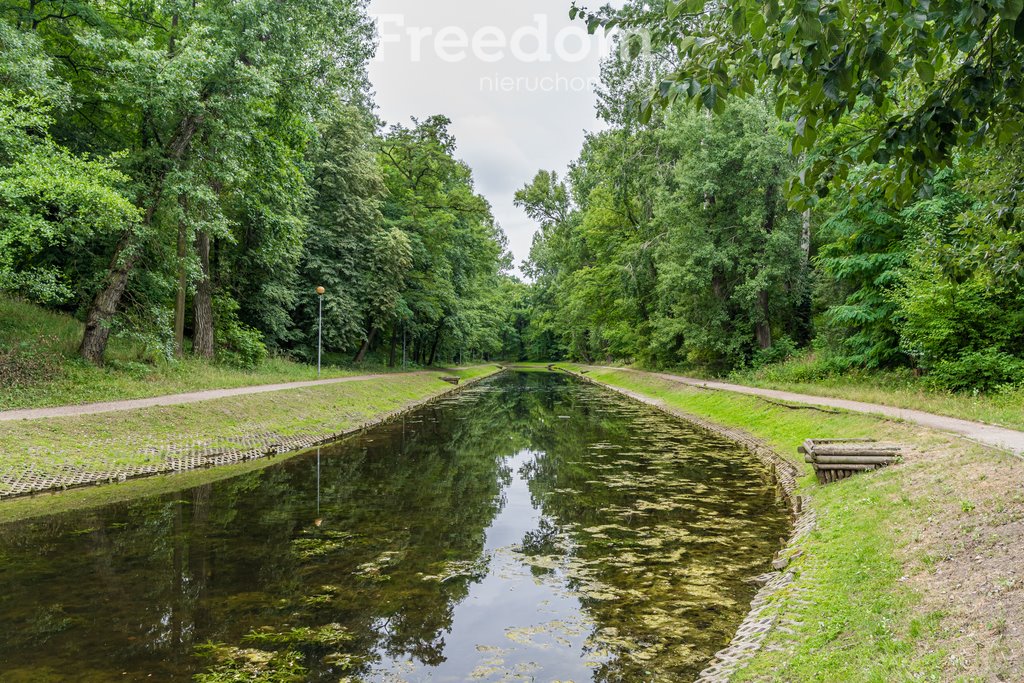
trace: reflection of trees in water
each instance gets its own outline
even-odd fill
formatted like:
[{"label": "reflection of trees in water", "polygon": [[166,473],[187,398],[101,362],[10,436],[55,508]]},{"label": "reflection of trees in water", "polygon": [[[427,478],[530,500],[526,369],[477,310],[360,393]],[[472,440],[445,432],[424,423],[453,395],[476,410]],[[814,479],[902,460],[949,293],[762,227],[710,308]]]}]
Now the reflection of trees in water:
[{"label": "reflection of trees in water", "polygon": [[[524,430],[508,428],[518,411],[516,395],[479,387],[471,395],[447,401],[321,452],[321,526],[316,527],[316,458],[302,457],[271,468],[178,494],[2,528],[0,619],[11,634],[0,645],[0,663],[88,667],[179,676],[193,667],[192,646],[206,640],[240,644],[252,628],[314,626],[337,621],[354,635],[351,650],[367,653],[377,650],[433,663],[443,661],[443,634],[451,627],[453,607],[466,595],[474,573],[441,580],[424,580],[454,562],[468,562],[480,557],[487,529],[499,509],[501,489],[512,477],[503,460],[524,445]],[[46,649],[36,647],[48,628]],[[53,625],[55,614],[67,623]]]},{"label": "reflection of trees in water", "polygon": [[[688,622],[693,632],[669,634],[672,644],[718,645],[737,621],[746,586],[729,593],[748,572],[744,565],[771,556],[771,540],[783,534],[781,518],[746,462],[725,457],[733,448],[702,441],[718,458],[653,457],[654,448],[693,449],[691,436],[645,410],[554,375],[506,374],[460,395],[321,451],[318,513],[315,455],[173,495],[0,527],[0,621],[7,631],[0,643],[0,671],[31,667],[33,680],[63,680],[62,671],[95,671],[96,680],[152,675],[170,681],[195,671],[194,646],[207,641],[260,648],[244,639],[254,629],[269,627],[271,633],[299,633],[337,622],[352,635],[343,652],[440,663],[455,607],[487,569],[479,564],[488,528],[501,508],[503,490],[513,478],[506,457],[530,448],[540,454],[524,466],[533,500],[546,516],[518,548],[529,558],[570,554],[579,572],[569,579],[599,629],[616,628],[640,641],[638,652],[662,641],[664,628],[643,616],[669,615],[668,624]],[[291,643],[305,653],[314,678],[337,681],[347,665],[321,663],[322,650]],[[629,659],[618,658],[599,673],[599,680],[639,680]],[[637,511],[640,500],[677,502],[688,507]],[[616,592],[614,601],[593,598],[595,584]],[[631,445],[616,452],[590,449],[601,442]],[[651,665],[674,665],[677,661],[660,651]],[[669,564],[656,561],[682,547],[687,551]],[[644,547],[641,540],[663,537],[664,548]],[[586,531],[612,522],[621,529]],[[634,443],[639,427],[649,442]]]},{"label": "reflection of trees in water", "polygon": [[743,450],[712,435],[697,431],[667,416],[612,395],[568,388],[556,412],[569,418],[561,424],[538,424],[531,447],[539,454],[523,468],[535,503],[551,521],[539,536],[531,532],[523,540],[524,555],[569,553],[568,586],[577,593],[596,627],[590,646],[613,654],[594,675],[597,681],[650,680],[681,680],[693,675],[732,635],[755,589],[742,580],[763,571],[785,530],[786,518],[771,489],[763,481],[759,465]]}]

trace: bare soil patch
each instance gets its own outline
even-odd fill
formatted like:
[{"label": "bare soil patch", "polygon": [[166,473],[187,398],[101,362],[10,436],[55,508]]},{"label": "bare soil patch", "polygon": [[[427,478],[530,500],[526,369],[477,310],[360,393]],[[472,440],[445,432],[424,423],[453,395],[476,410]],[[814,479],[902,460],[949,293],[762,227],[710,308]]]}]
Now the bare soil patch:
[{"label": "bare soil patch", "polygon": [[921,431],[919,448],[908,454],[902,470],[906,496],[926,502],[921,511],[927,517],[906,530],[905,559],[908,583],[923,597],[919,607],[919,622],[925,629],[930,622],[940,624],[930,645],[946,651],[945,680],[1024,682],[1024,459]]}]

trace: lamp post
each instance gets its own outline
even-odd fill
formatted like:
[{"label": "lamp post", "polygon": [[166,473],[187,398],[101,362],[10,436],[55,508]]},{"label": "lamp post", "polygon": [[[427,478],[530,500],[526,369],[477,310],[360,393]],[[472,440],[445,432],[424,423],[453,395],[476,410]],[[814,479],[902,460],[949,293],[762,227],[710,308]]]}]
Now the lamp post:
[{"label": "lamp post", "polygon": [[323,296],[325,292],[325,287],[320,286],[315,289],[319,299],[318,332],[318,362],[317,366],[318,374],[318,378],[320,378],[321,372],[322,342],[322,308]]}]

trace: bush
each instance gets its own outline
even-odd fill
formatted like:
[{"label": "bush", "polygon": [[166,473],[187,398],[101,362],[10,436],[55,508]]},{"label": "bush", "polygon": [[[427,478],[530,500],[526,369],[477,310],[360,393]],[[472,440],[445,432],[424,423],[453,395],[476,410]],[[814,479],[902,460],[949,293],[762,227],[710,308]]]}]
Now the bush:
[{"label": "bush", "polygon": [[226,297],[216,297],[214,301],[214,313],[217,347],[216,351],[217,361],[224,364],[245,369],[255,368],[267,359],[268,352],[261,333],[257,330],[241,322],[237,314],[239,307],[235,301]]},{"label": "bush", "polygon": [[1024,384],[1024,360],[1017,358],[1010,354],[992,349],[968,352],[953,360],[939,361],[928,376],[928,382],[932,387],[952,391],[961,391],[976,390],[986,392],[992,391],[1004,386]]},{"label": "bush", "polygon": [[757,369],[769,365],[781,363],[789,359],[795,355],[797,351],[796,345],[791,338],[785,336],[776,340],[770,348],[757,351],[752,360],[752,368]]}]

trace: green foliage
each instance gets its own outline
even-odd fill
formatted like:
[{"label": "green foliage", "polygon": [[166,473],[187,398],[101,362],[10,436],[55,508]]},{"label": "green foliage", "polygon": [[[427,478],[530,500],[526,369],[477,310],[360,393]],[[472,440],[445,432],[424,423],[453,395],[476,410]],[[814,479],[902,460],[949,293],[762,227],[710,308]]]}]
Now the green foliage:
[{"label": "green foliage", "polygon": [[[517,194],[517,203],[541,225],[526,268],[535,280],[529,333],[534,356],[562,354],[580,360],[631,359],[664,364],[692,363],[720,371],[753,361],[755,353],[772,347],[772,337],[797,337],[801,316],[799,306],[806,293],[806,256],[801,247],[802,219],[784,206],[781,190],[791,166],[779,125],[763,103],[739,103],[718,120],[681,109],[673,112],[658,129],[633,133],[625,127],[590,137],[565,186],[554,174],[543,172]],[[785,342],[773,353],[786,355]]]},{"label": "green foliage", "polygon": [[1024,97],[1024,19],[1020,0],[986,0],[974,3],[938,2],[879,3],[856,0],[824,3],[789,0],[767,3],[755,0],[681,1],[658,3],[628,3],[624,9],[589,13],[574,4],[572,13],[595,27],[603,23],[649,32],[656,47],[674,54],[674,64],[661,75],[659,86],[639,105],[648,119],[654,106],[687,99],[720,114],[731,96],[751,96],[765,85],[775,94],[777,112],[791,114],[796,124],[792,146],[795,154],[807,150],[846,119],[855,119],[860,132],[847,144],[822,157],[811,156],[803,181],[811,189],[832,183],[840,187],[858,164],[873,160],[886,166],[865,180],[889,199],[908,200],[938,165],[948,164],[957,149],[987,140],[1011,141],[1021,133],[1021,107]]},{"label": "green foliage", "polygon": [[1024,360],[1004,352],[988,349],[980,351],[971,351],[963,353],[956,359],[939,361],[932,369],[928,377],[929,384],[937,388],[950,391],[964,391],[968,390],[991,391],[1005,386],[1024,385]]},{"label": "green foliage", "polygon": [[785,362],[794,356],[797,351],[797,346],[791,338],[787,337],[783,337],[774,341],[772,346],[766,349],[761,349],[756,352],[751,363],[751,367],[756,369],[771,365]]},{"label": "green foliage", "polygon": [[231,299],[224,297],[214,297],[214,318],[217,331],[216,344],[217,360],[231,366],[246,369],[256,368],[264,362],[269,354],[263,340],[263,335],[257,330],[241,322],[238,317],[239,306]]},{"label": "green foliage", "polygon": [[833,350],[850,365],[876,368],[897,365],[905,359],[899,348],[900,338],[895,312],[898,306],[887,295],[899,281],[899,271],[905,265],[907,258],[904,236],[906,231],[905,221],[887,209],[880,199],[851,203],[846,194],[836,194],[819,208],[819,213],[828,217],[822,222],[823,242],[815,262],[824,278],[820,281],[821,297],[825,300],[827,325],[838,331],[841,347]]},{"label": "green foliage", "polygon": [[[997,1],[965,9],[956,4],[880,6],[848,0],[823,6],[787,1],[770,5],[743,0],[716,3],[627,2],[624,8],[592,12],[575,5],[571,14],[590,24],[623,27],[618,50],[603,66],[598,109],[611,128],[590,138],[566,179],[544,171],[518,193],[515,200],[540,226],[526,271],[533,278],[526,349],[534,357],[633,362],[721,374],[752,368],[762,374],[781,362],[783,375],[797,367],[802,381],[827,381],[862,371],[914,369],[919,375],[968,353],[1023,358],[1024,257],[1020,128],[1022,45],[1014,35],[1020,8]],[[788,358],[813,347],[815,362],[788,364]],[[996,65],[1007,78],[995,84],[984,70]],[[646,30],[652,39],[651,52],[635,49]],[[994,386],[979,375],[978,387]]]},{"label": "green foliage", "polygon": [[[410,127],[394,125],[380,143],[380,156],[386,193],[382,208],[384,224],[390,228],[383,253],[403,258],[402,262],[381,260],[375,276],[366,283],[378,292],[378,318],[366,321],[366,341],[371,340],[383,321],[391,323],[391,340],[394,345],[403,335],[410,341],[414,362],[430,365],[440,358],[457,359],[475,356],[487,357],[500,351],[499,330],[507,314],[507,303],[493,296],[501,286],[501,273],[509,264],[504,235],[495,222],[488,202],[474,191],[471,169],[455,157],[456,142],[449,130],[450,122],[445,116],[433,116]],[[395,281],[401,283],[397,292],[393,289]]]},{"label": "green foliage", "polygon": [[[158,2],[124,7],[75,1],[14,0],[0,24],[0,289],[87,318],[83,355],[99,363],[110,331],[145,347],[152,364],[176,354],[175,312],[184,318],[184,335],[217,340],[216,357],[225,364],[251,369],[272,351],[309,357],[316,341],[317,285],[326,287],[324,342],[329,353],[366,355],[408,331],[420,362],[502,352],[501,328],[509,316],[506,302],[494,295],[501,287],[499,273],[508,266],[503,237],[485,201],[474,192],[470,170],[454,157],[455,143],[442,116],[380,135],[365,70],[374,49],[374,29],[363,0],[260,0],[187,4]],[[214,330],[206,329],[212,304]]]},{"label": "green foliage", "polygon": [[76,154],[53,140],[48,133],[58,106],[64,104],[64,85],[53,76],[51,60],[41,52],[39,40],[33,35],[18,32],[0,21],[0,52],[4,53],[0,71],[0,249],[0,291],[12,292],[46,304],[62,304],[81,295],[79,273],[75,272],[74,261],[86,254],[99,237],[120,234],[138,222],[138,212],[122,191],[128,178],[115,168],[116,158],[98,158]]},{"label": "green foliage", "polygon": [[805,255],[800,248],[802,218],[786,209],[780,194],[791,165],[778,126],[764,105],[751,101],[735,105],[721,117],[713,120],[692,111],[675,114],[666,125],[667,143],[679,159],[660,199],[658,213],[667,233],[659,260],[658,318],[655,324],[662,339],[669,340],[683,358],[721,371],[751,360],[756,352],[771,348],[773,336],[795,336],[799,304],[806,288]]}]

